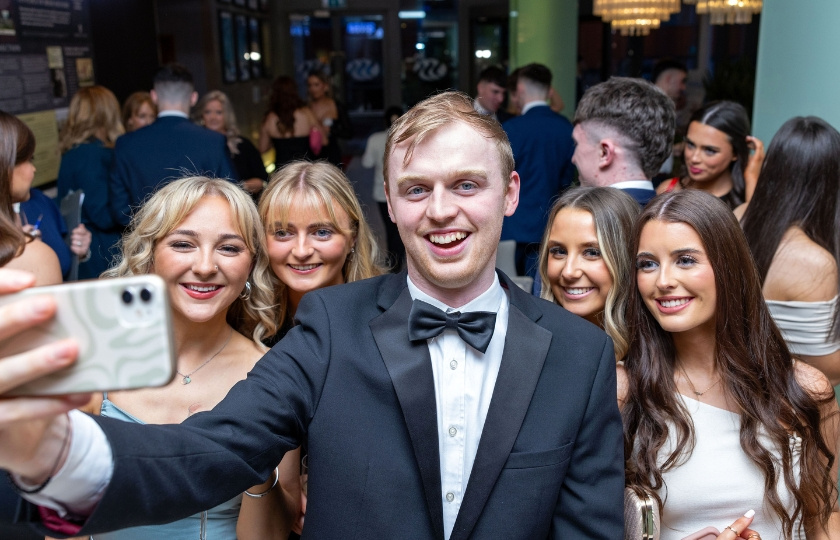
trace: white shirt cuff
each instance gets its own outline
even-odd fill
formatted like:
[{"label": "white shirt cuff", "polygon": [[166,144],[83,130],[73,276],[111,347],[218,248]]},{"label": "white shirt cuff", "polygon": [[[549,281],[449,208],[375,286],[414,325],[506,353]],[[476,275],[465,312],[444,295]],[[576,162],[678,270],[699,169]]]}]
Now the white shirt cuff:
[{"label": "white shirt cuff", "polygon": [[[64,465],[52,478],[46,487],[37,494],[22,495],[25,499],[34,504],[54,510],[63,518],[69,515],[84,518],[90,515],[102,497],[113,474],[113,457],[110,444],[101,428],[91,417],[77,410],[69,411],[69,417],[72,424],[72,438],[68,455]],[[18,475],[13,475],[14,481],[23,489],[33,489],[36,485],[27,485]]]}]

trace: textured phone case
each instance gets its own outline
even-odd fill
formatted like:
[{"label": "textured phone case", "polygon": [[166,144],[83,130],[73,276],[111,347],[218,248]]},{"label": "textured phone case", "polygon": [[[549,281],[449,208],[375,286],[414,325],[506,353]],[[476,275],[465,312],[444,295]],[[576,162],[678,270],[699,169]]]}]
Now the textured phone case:
[{"label": "textured phone case", "polygon": [[[73,338],[79,343],[79,359],[75,365],[17,388],[7,395],[50,395],[77,392],[115,390],[164,385],[172,379],[175,367],[171,328],[171,312],[164,282],[154,274],[132,277],[81,282],[62,285],[29,289],[14,295],[0,296],[0,305],[33,296],[52,295],[58,304],[57,314],[53,320],[0,342],[0,357],[21,353],[40,345],[64,338]],[[123,301],[122,296],[127,290],[135,297],[130,305]],[[140,300],[139,292],[144,289],[150,293],[150,300]]]}]

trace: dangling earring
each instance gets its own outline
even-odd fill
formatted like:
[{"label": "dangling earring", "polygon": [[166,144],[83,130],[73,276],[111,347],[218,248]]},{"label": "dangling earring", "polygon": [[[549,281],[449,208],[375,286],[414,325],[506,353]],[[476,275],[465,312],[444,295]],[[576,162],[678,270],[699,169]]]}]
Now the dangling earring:
[{"label": "dangling earring", "polygon": [[251,296],[252,291],[252,287],[249,281],[246,281],[244,290],[243,291],[239,296],[239,298],[245,301],[247,301]]}]

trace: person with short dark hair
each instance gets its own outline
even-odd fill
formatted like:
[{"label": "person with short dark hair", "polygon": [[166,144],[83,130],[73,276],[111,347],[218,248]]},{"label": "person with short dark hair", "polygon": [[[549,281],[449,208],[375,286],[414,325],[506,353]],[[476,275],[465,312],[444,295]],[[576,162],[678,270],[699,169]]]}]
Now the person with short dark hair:
[{"label": "person with short dark hair", "polygon": [[504,70],[497,66],[490,66],[481,71],[477,85],[477,91],[474,103],[476,111],[482,114],[486,114],[492,116],[500,122],[504,122],[513,116],[501,107],[504,102],[508,79]]},{"label": "person with short dark hair", "polygon": [[513,151],[517,170],[522,180],[519,208],[515,214],[505,219],[501,240],[515,240],[517,244],[515,256],[518,274],[536,277],[540,242],[546,225],[547,214],[553,200],[566,188],[570,186],[574,177],[574,169],[571,161],[574,150],[571,124],[566,118],[551,110],[547,104],[552,78],[551,70],[541,64],[530,64],[517,69],[516,88],[517,103],[522,106],[522,114],[504,123],[503,128],[507,134]]},{"label": "person with short dark hair", "polygon": [[581,185],[608,186],[625,190],[643,206],[656,195],[651,180],[658,171],[662,163],[671,154],[675,124],[675,109],[673,103],[664,92],[647,81],[632,78],[614,77],[607,81],[594,86],[587,90],[579,104],[575,115],[573,137],[576,144],[572,160],[577,168]]},{"label": "person with short dark hair", "polygon": [[186,174],[204,175],[236,181],[237,177],[228,158],[227,142],[225,136],[200,127],[190,121],[189,114],[198,97],[194,89],[192,76],[186,68],[178,64],[169,64],[160,68],[154,78],[154,87],[150,94],[159,109],[157,120],[145,128],[126,134],[118,139],[114,148],[114,164],[111,175],[111,198],[109,202],[113,218],[122,226],[128,225],[133,209],[139,206],[148,196],[167,183]]},{"label": "person with short dark hair", "polygon": [[676,103],[685,92],[688,72],[686,66],[681,62],[671,59],[662,59],[654,67],[651,79],[654,85],[661,89]]}]

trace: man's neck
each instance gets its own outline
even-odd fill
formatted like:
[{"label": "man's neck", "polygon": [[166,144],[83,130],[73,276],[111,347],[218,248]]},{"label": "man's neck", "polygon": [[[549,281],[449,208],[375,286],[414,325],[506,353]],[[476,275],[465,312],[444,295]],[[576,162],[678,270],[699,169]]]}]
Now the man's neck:
[{"label": "man's neck", "polygon": [[497,279],[494,267],[489,267],[489,272],[486,270],[474,280],[462,287],[446,288],[433,283],[428,279],[416,272],[408,261],[408,278],[414,286],[425,294],[449,307],[457,309],[476,299],[490,289]]},{"label": "man's neck", "polygon": [[532,99],[524,104],[522,108],[521,114],[523,115],[533,108],[543,106],[548,106],[545,100],[536,99]]}]

